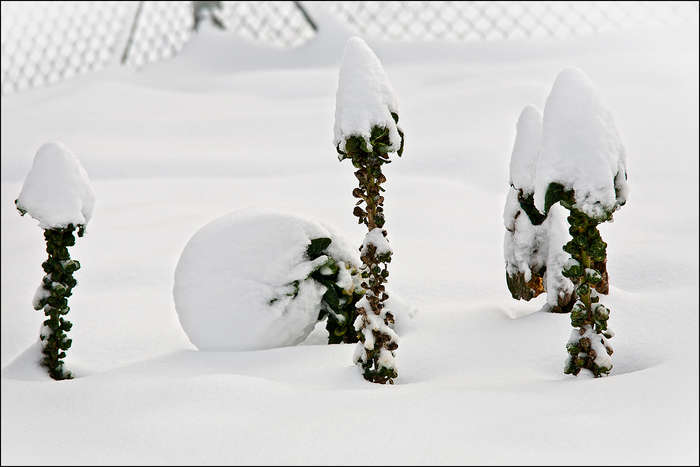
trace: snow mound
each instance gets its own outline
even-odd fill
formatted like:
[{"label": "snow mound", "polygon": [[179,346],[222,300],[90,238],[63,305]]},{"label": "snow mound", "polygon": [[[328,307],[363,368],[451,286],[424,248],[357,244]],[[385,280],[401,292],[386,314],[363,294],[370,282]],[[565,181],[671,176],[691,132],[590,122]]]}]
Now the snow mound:
[{"label": "snow mound", "polygon": [[35,155],[32,166],[25,180],[21,191],[16,201],[17,207],[39,221],[39,225],[42,229],[65,228],[70,224],[86,226],[93,214],[95,197],[87,174],[77,158],[68,147],[57,141],[51,141],[42,145]]},{"label": "snow mound", "polygon": [[359,263],[358,254],[334,227],[312,219],[304,213],[268,207],[251,207],[234,212],[214,220],[197,231],[187,244],[176,267],[173,291],[175,305],[181,325],[192,343],[201,350],[257,350],[297,345],[306,339],[317,323],[325,287],[307,276],[329,258],[325,254],[311,262],[306,253],[312,239],[326,237],[333,241],[324,251],[336,260],[355,265]]}]

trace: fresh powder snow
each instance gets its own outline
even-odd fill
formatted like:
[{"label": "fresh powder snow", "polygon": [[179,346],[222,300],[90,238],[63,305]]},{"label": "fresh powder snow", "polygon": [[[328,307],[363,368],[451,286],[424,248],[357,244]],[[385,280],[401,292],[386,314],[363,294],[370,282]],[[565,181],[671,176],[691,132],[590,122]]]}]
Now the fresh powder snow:
[{"label": "fresh powder snow", "polygon": [[25,211],[35,219],[39,221],[39,226],[43,229],[66,228],[69,224],[86,226],[93,214],[95,198],[91,184],[87,174],[78,159],[68,147],[57,141],[51,141],[42,145],[35,154],[33,164],[25,180],[16,202],[17,207]]},{"label": "fresh powder snow", "polygon": [[270,207],[251,207],[234,212],[214,220],[204,226],[190,239],[181,255],[175,271],[173,293],[178,317],[191,342],[201,350],[257,350],[297,345],[308,337],[316,325],[326,287],[308,277],[312,272],[323,265],[329,258],[324,255],[312,261],[305,253],[313,238],[329,237],[333,241],[325,251],[336,260],[340,269],[344,271],[346,262],[355,266],[359,263],[356,252],[334,227],[320,223],[304,213]]},{"label": "fresh powder snow", "polygon": [[582,70],[576,67],[567,67],[558,74],[546,102],[544,111],[541,148],[536,168],[534,202],[538,210],[544,213],[544,198],[550,183],[558,183],[575,193],[575,207],[590,217],[602,220],[626,201],[628,190],[626,179],[626,153],[610,111],[595,86]]},{"label": "fresh powder snow", "polygon": [[[565,38],[402,42],[367,37],[401,100],[401,124],[409,129],[408,157],[387,167],[387,228],[394,251],[386,305],[396,317],[398,379],[392,387],[367,383],[353,363],[354,344],[329,345],[323,321],[299,345],[255,351],[200,352],[187,338],[173,302],[174,271],[185,246],[198,230],[215,219],[247,207],[265,205],[296,209],[336,226],[349,241],[354,256],[367,231],[352,214],[357,179],[336,158],[331,142],[338,71],[348,37],[336,37],[342,18],[322,1],[305,3],[320,31],[310,42],[288,51],[251,43],[233,33],[195,34],[181,53],[137,71],[102,69],[47,86],[2,96],[2,171],[2,326],[2,465],[120,465],[262,464],[271,465],[570,464],[575,463],[699,465],[698,181],[698,27],[690,26],[632,29]],[[631,157],[628,168],[635,200],[599,228],[608,248],[610,326],[616,329],[614,367],[608,378],[564,375],[565,345],[572,331],[570,315],[540,312],[547,299],[544,294],[528,302],[513,300],[505,284],[503,254],[503,211],[518,116],[527,104],[543,107],[557,73],[572,64],[587,72],[610,106]],[[38,147],[54,138],[69,146],[88,171],[100,207],[90,222],[90,236],[71,247],[83,266],[76,273],[80,288],[71,298],[72,346],[65,360],[76,379],[54,382],[35,360],[42,350],[37,336],[45,315],[32,309],[32,300],[46,255],[42,229],[19,215],[14,204]],[[603,451],[572,452],[572,431],[597,434]],[[368,426],[381,427],[379,436],[342,444],[338,433],[367,433]],[[44,442],[50,424],[60,426],[54,449]],[[400,308],[420,310],[409,320],[396,315]],[[236,261],[237,277],[253,268]],[[331,24],[311,9],[322,10],[338,22]]]},{"label": "fresh powder snow", "polygon": [[386,235],[386,230],[379,228],[374,228],[366,235],[360,250],[362,254],[365,254],[369,245],[374,245],[376,249],[376,256],[393,252]]},{"label": "fresh powder snow", "polygon": [[525,194],[534,192],[535,182],[535,168],[540,148],[542,133],[542,111],[534,105],[528,105],[522,111],[518,119],[516,126],[516,137],[511,155],[510,170],[510,184],[517,189],[522,190]]},{"label": "fresh powder snow", "polygon": [[510,184],[503,216],[506,229],[504,241],[504,255],[507,273],[511,275],[522,273],[527,283],[532,279],[532,271],[538,271],[547,264],[548,244],[547,226],[541,225],[533,225],[527,215],[521,208],[518,198],[519,194],[532,194],[534,190],[534,172],[540,147],[542,123],[542,112],[535,105],[528,105],[521,112],[516,125],[516,137],[511,155],[510,166]]}]

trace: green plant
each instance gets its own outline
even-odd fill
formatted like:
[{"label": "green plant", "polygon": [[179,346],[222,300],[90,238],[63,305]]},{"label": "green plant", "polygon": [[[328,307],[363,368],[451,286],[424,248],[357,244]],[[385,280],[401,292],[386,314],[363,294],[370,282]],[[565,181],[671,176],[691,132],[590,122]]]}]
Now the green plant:
[{"label": "green plant", "polygon": [[64,369],[65,352],[73,343],[66,335],[73,325],[63,317],[69,312],[68,299],[77,283],[72,274],[80,268],[80,263],[70,258],[67,248],[75,244],[74,231],[80,238],[84,235],[86,226],[92,216],[95,198],[88,176],[77,158],[68,147],[57,141],[51,141],[43,144],[35,154],[33,163],[15,203],[21,216],[27,214],[39,221],[39,225],[44,231],[48,259],[42,264],[45,274],[33,300],[35,310],[43,310],[47,318],[43,323],[40,334],[44,357],[41,362],[54,380],[72,379],[74,374]]},{"label": "green plant", "polygon": [[567,219],[570,226],[569,231],[572,238],[562,249],[572,256],[563,269],[563,275],[574,283],[576,300],[571,311],[571,323],[574,328],[566,347],[568,353],[564,373],[576,375],[584,368],[592,372],[595,378],[607,375],[611,370],[613,349],[607,341],[615,335],[606,325],[611,311],[600,303],[600,294],[607,294],[609,289],[606,267],[607,258],[606,253],[607,244],[602,240],[598,227],[599,223],[612,219],[612,211],[605,211],[603,218],[594,218],[577,209],[573,190],[567,190],[558,183],[550,184],[545,197],[545,212],[557,201],[571,212]]},{"label": "green plant", "polygon": [[[545,216],[536,209],[533,202],[533,193],[523,193],[522,189],[511,186],[509,197],[517,198],[517,203],[513,202],[517,211],[513,212],[515,207],[509,207],[511,200],[507,201],[506,212],[512,218],[506,218],[506,229],[508,230],[504,244],[506,261],[506,282],[513,298],[528,301],[544,292],[548,293],[546,311],[557,313],[569,313],[575,302],[575,292],[571,282],[561,271],[567,256],[562,251],[561,239],[566,228],[560,212],[555,217],[551,211]],[[517,264],[526,255],[527,265]]]},{"label": "green plant", "polygon": [[[47,246],[48,258],[42,265],[45,275],[33,301],[34,310],[43,310],[46,317],[40,335],[44,357],[41,362],[48,370],[50,376],[55,380],[71,379],[75,376],[69,371],[63,369],[66,352],[71,346],[72,340],[67,338],[66,333],[72,329],[72,323],[65,318],[70,309],[67,300],[72,294],[72,289],[78,284],[72,274],[80,268],[80,263],[70,258],[68,247],[73,246],[75,242],[74,232],[76,228],[72,223],[65,228],[53,228],[45,229],[44,234]],[[78,236],[82,237],[84,233],[84,225],[77,225],[77,231]],[[27,212],[18,207],[22,216]]]},{"label": "green plant", "polygon": [[324,255],[328,258],[326,262],[314,269],[309,276],[327,288],[322,301],[322,309],[319,315],[318,320],[328,318],[326,328],[329,333],[329,344],[348,343],[357,343],[360,338],[353,325],[357,315],[356,304],[364,295],[364,290],[357,284],[359,272],[355,266],[341,261],[337,261],[325,251],[332,242],[331,238],[323,237],[321,238],[313,239],[307,249],[307,256],[312,261]]},{"label": "green plant", "polygon": [[[394,363],[395,351],[398,347],[398,337],[388,325],[394,323],[394,317],[390,311],[386,309],[384,303],[389,297],[384,287],[389,275],[387,266],[391,259],[392,251],[386,239],[387,233],[383,228],[385,221],[383,210],[384,189],[381,185],[387,180],[382,171],[382,166],[391,162],[388,153],[393,150],[387,127],[374,126],[371,130],[371,136],[368,141],[361,135],[353,135],[346,138],[344,151],[337,145],[340,160],[350,159],[356,170],[355,175],[359,182],[359,187],[353,190],[353,197],[358,198],[353,214],[358,218],[358,223],[367,225],[368,233],[360,250],[362,264],[360,269],[363,280],[362,287],[365,291],[364,297],[357,303],[358,315],[354,326],[360,333],[360,341],[362,345],[355,354],[355,363],[363,367],[363,375],[366,380],[380,384],[391,383],[398,375]],[[402,155],[404,135],[397,127],[402,141],[397,152],[398,157]],[[398,114],[391,112],[394,122],[398,124]]]}]

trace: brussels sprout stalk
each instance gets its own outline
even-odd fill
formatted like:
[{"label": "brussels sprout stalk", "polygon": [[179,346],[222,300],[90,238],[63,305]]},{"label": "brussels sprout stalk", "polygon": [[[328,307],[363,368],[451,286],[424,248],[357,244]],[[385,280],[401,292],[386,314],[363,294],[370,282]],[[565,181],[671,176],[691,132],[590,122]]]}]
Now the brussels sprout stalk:
[{"label": "brussels sprout stalk", "polygon": [[[391,384],[398,375],[394,362],[394,352],[398,347],[398,337],[389,326],[394,323],[394,316],[385,306],[385,302],[389,297],[385,290],[385,284],[389,274],[387,266],[391,259],[392,252],[386,239],[387,233],[383,228],[385,221],[383,211],[384,189],[381,185],[387,180],[381,169],[382,165],[390,163],[389,156],[392,147],[389,137],[389,128],[374,126],[369,141],[359,134],[347,137],[344,151],[337,147],[340,160],[350,158],[356,170],[355,175],[359,182],[359,188],[353,189],[353,196],[359,199],[353,211],[359,223],[367,225],[368,233],[360,249],[362,265],[360,269],[363,281],[361,285],[366,294],[357,304],[357,317],[354,323],[360,339],[354,358],[356,364],[362,367],[364,378],[372,383]],[[399,130],[402,145],[396,153],[400,156],[403,150],[403,133]],[[398,123],[398,114],[392,113],[393,120]],[[366,204],[364,209],[359,205]]]},{"label": "brussels sprout stalk", "polygon": [[[70,223],[66,228],[52,228],[44,230],[44,235],[47,245],[48,258],[42,265],[45,275],[36,293],[33,303],[35,310],[43,310],[47,318],[44,322],[40,334],[44,357],[40,363],[48,369],[50,377],[56,380],[72,379],[74,375],[69,371],[65,370],[63,359],[66,355],[65,351],[71,347],[72,340],[67,338],[66,333],[71,330],[73,324],[64,317],[69,311],[68,300],[77,282],[73,277],[73,273],[80,268],[80,263],[70,258],[68,247],[75,245],[75,238],[73,234],[77,227]],[[82,237],[84,232],[84,225],[77,225],[78,236]]]},{"label": "brussels sprout stalk", "polygon": [[562,248],[572,256],[564,267],[563,275],[571,279],[575,287],[576,300],[571,311],[571,325],[575,327],[567,344],[568,356],[565,365],[565,374],[578,375],[582,368],[591,371],[596,378],[609,374],[612,368],[611,356],[614,351],[607,341],[615,335],[607,326],[610,310],[600,303],[600,294],[607,294],[609,288],[606,267],[606,244],[602,239],[598,229],[599,221],[588,216],[574,207],[573,194],[569,192],[562,195],[562,204],[571,211],[567,219],[570,226],[569,231],[573,239]]}]

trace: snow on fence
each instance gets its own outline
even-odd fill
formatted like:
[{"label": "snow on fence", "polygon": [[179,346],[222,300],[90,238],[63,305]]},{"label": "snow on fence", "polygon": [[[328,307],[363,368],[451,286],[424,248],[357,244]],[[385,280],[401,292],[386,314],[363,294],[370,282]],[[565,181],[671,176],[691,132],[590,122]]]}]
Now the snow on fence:
[{"label": "snow on fence", "polygon": [[[24,2],[2,2],[1,73],[0,93],[4,95],[47,84],[104,67],[111,63],[122,63],[137,69],[173,56],[183,48],[193,33],[193,2],[175,1],[120,2],[116,1],[77,2],[55,1],[28,1]],[[543,37],[562,38],[641,26],[698,24],[698,2],[669,1],[661,2],[554,2],[550,1],[384,2],[356,2],[325,2],[325,8],[355,28],[362,36],[396,40],[457,40],[461,41]],[[282,1],[226,1],[199,3],[220,4],[220,17],[227,30],[246,38],[276,47],[289,48],[300,46],[315,35],[314,19],[307,15],[302,2]]]}]

